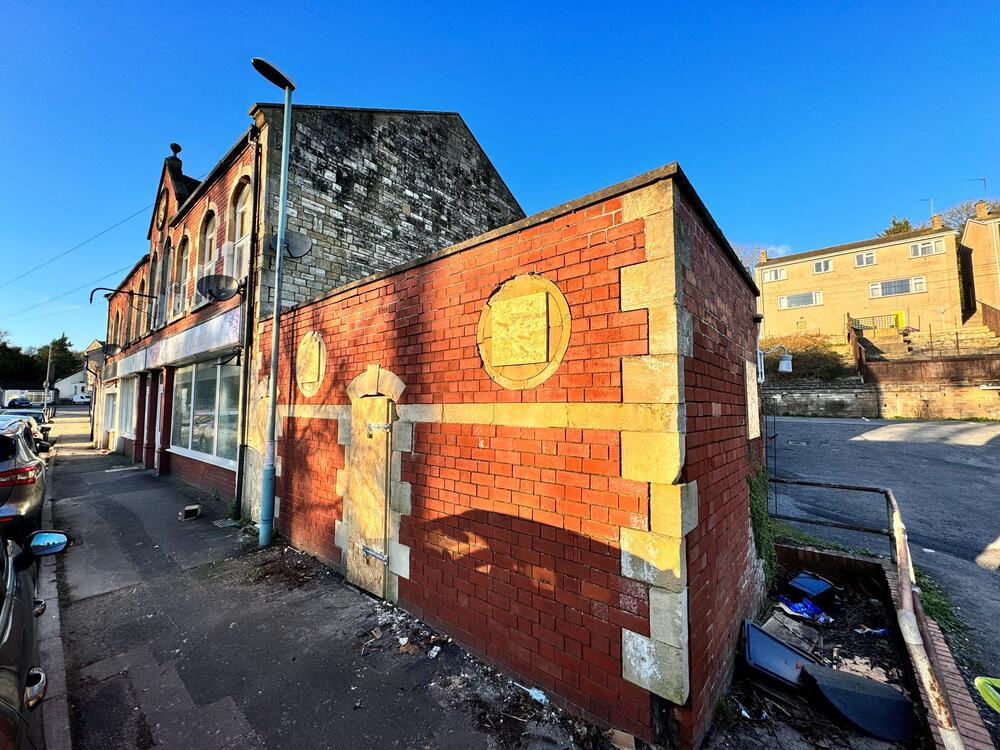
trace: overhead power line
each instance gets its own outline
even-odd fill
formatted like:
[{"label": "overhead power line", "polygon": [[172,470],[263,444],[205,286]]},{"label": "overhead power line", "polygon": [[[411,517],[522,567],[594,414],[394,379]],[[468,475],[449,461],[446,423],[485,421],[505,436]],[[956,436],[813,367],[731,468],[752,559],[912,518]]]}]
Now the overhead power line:
[{"label": "overhead power line", "polygon": [[85,240],[39,264],[0,284],[0,288],[7,286],[34,272],[51,264],[127,222],[152,208],[153,203],[142,208],[103,230]]},{"label": "overhead power line", "polygon": [[[77,292],[91,287],[91,285],[123,272],[132,266],[125,266],[79,286],[55,296],[46,299],[36,303],[36,305],[47,304],[66,297]],[[13,321],[17,322],[20,318],[30,319],[36,310],[34,309],[23,310],[0,318],[5,321]],[[33,316],[36,317],[50,317],[48,316]]]}]

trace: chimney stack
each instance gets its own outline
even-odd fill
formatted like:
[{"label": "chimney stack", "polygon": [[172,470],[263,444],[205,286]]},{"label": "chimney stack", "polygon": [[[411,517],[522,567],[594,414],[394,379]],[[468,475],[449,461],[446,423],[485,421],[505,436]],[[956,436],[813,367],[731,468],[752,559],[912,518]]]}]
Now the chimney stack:
[{"label": "chimney stack", "polygon": [[943,222],[941,214],[934,214],[931,218],[931,229],[939,229],[943,228]]},{"label": "chimney stack", "polygon": [[975,218],[982,220],[989,218],[988,203],[984,200],[978,200],[975,205]]},{"label": "chimney stack", "polygon": [[760,263],[765,263],[768,259],[767,252],[766,248],[761,248],[760,253]]}]

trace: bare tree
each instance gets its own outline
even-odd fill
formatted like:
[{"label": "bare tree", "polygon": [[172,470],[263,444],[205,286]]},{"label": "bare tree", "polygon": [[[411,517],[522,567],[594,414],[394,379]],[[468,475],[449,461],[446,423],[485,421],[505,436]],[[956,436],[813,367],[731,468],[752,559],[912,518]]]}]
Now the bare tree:
[{"label": "bare tree", "polygon": [[[975,217],[975,205],[978,199],[969,199],[953,205],[943,211],[942,216],[943,223],[950,228],[961,230],[969,219]],[[1000,211],[1000,200],[990,198],[987,202],[987,206],[990,213],[994,213]]]},{"label": "bare tree", "polygon": [[899,219],[894,215],[891,220],[890,225],[879,233],[879,236],[888,236],[896,234],[908,233],[917,228],[912,225],[910,219],[906,218]]},{"label": "bare tree", "polygon": [[756,245],[748,243],[733,243],[732,246],[742,264],[749,273],[753,274],[754,270],[760,261],[760,254],[764,247],[760,245]]}]

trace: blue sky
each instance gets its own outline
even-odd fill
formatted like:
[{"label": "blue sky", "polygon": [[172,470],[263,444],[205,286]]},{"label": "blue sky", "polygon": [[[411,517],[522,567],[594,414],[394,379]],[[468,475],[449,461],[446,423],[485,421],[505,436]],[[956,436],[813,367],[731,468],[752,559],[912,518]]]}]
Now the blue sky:
[{"label": "blue sky", "polygon": [[17,344],[38,346],[64,331],[80,346],[104,335],[104,299],[86,304],[90,286],[115,285],[123,273],[100,277],[131,265],[145,251],[148,211],[40,270],[13,281],[22,271],[47,260],[152,203],[160,169],[170,141],[181,142],[186,173],[206,173],[248,124],[247,109],[256,100],[275,100],[275,91],[249,68],[250,56],[266,56],[296,79],[300,103],[460,110],[529,214],[674,160],[679,161],[730,240],[797,251],[873,236],[894,215],[925,219],[928,206],[917,199],[933,196],[938,208],[981,193],[981,185],[965,180],[985,175],[1000,194],[999,103],[993,78],[1000,67],[1000,17],[989,3],[745,3],[643,3],[410,4],[321,2],[288,4],[283,16],[276,5],[243,0],[229,3],[6,3],[0,55],[4,109],[0,154],[6,177],[0,209],[0,324]]}]

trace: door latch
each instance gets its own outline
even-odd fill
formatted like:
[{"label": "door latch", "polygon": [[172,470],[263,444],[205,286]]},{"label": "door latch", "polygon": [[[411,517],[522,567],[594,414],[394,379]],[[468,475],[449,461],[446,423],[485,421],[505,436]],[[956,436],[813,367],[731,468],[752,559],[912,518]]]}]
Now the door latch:
[{"label": "door latch", "polygon": [[376,550],[364,544],[363,549],[364,557],[373,557],[380,561],[384,564],[388,564],[388,559],[387,555]]},{"label": "door latch", "polygon": [[386,423],[367,423],[367,433],[369,438],[372,437],[372,433],[376,430],[391,431],[392,427],[391,421]]}]

